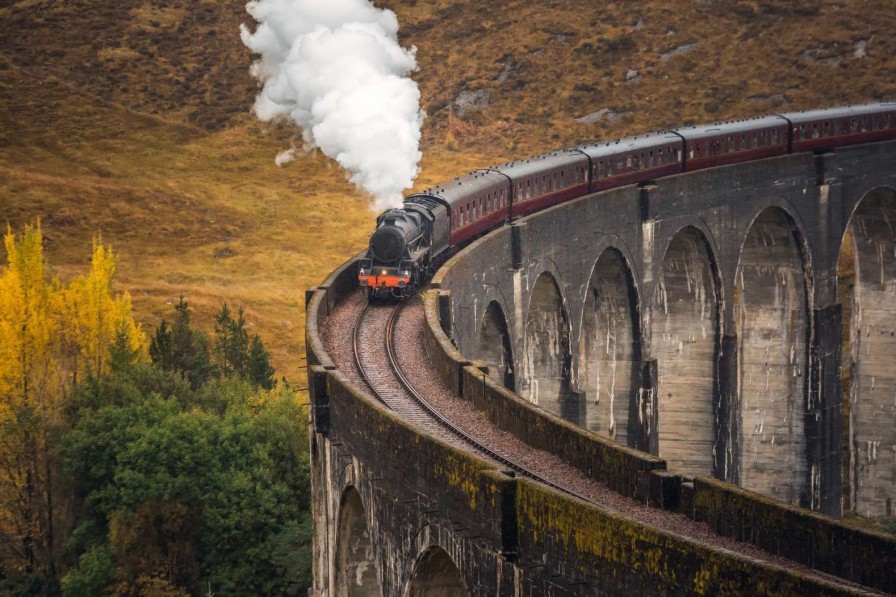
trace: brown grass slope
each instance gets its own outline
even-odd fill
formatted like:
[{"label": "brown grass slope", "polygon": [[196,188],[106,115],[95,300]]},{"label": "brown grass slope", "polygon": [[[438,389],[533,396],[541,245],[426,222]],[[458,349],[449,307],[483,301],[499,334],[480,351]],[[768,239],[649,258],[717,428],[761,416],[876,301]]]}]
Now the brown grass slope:
[{"label": "brown grass slope", "polygon": [[[273,165],[273,157],[295,137],[289,126],[260,126],[249,113],[257,86],[247,73],[252,57],[239,41],[238,24],[251,21],[241,1],[177,0],[98,2],[87,0],[0,0],[0,220],[16,228],[41,216],[46,234],[48,259],[64,278],[86,268],[91,235],[100,232],[121,256],[119,286],[132,292],[140,319],[150,331],[183,291],[206,327],[222,301],[245,306],[249,322],[271,348],[279,374],[301,381],[303,290],[364,246],[374,216],[335,165],[316,153],[281,169]],[[896,97],[896,2],[801,0],[630,2],[588,3],[560,0],[543,2],[391,1],[379,3],[398,12],[401,42],[418,47],[419,83],[426,112],[421,187],[478,166],[578,142],[649,131],[660,127]],[[604,110],[602,117],[589,125],[575,119]]]}]

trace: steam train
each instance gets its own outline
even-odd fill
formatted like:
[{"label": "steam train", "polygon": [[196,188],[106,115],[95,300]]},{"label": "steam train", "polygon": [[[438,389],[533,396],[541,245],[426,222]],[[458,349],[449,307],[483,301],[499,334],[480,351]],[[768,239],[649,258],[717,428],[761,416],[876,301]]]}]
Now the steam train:
[{"label": "steam train", "polygon": [[587,194],[638,183],[673,174],[799,152],[823,152],[837,147],[896,139],[896,101],[774,115],[736,121],[681,128],[640,136],[561,149],[533,157],[477,170],[405,198],[403,209],[390,209],[379,216],[365,258],[361,259],[358,280],[371,298],[405,298],[428,279],[432,272],[459,246],[511,220]]}]

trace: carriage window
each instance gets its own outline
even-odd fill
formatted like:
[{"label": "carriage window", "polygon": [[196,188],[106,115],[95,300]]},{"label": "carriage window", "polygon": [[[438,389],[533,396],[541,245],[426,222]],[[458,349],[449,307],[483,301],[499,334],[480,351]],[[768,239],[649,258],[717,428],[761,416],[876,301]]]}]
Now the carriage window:
[{"label": "carriage window", "polygon": [[852,133],[853,133],[857,132],[858,128],[857,122],[856,118],[851,121],[851,126],[850,128]]},{"label": "carriage window", "polygon": [[561,186],[565,187],[565,171],[561,170],[560,175],[560,182]]},{"label": "carriage window", "polygon": [[531,192],[531,180],[527,180],[526,183],[526,197],[527,199],[531,197],[532,193]]},{"label": "carriage window", "polygon": [[829,136],[830,132],[830,124],[827,120],[823,125],[823,132],[824,136]]}]

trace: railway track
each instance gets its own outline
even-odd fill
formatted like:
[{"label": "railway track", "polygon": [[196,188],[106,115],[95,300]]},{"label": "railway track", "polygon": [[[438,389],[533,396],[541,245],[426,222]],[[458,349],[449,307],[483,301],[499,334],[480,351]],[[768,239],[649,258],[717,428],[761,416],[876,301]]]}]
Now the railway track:
[{"label": "railway track", "polygon": [[[545,466],[545,459],[550,462],[550,454],[534,458],[518,445],[500,439],[501,430],[486,431],[479,425],[479,440],[452,421],[464,420],[470,406],[466,403],[451,405],[438,396],[423,395],[407,377],[434,375],[425,365],[418,372],[415,357],[407,358],[407,350],[422,351],[423,347],[412,340],[417,333],[413,312],[418,306],[410,302],[399,305],[369,303],[360,294],[343,304],[344,313],[334,317],[333,322],[344,321],[346,325],[338,325],[327,332],[330,349],[356,383],[366,385],[373,397],[402,418],[429,435],[456,447],[476,454],[517,476],[529,478],[622,517],[635,519],[648,526],[687,537],[705,545],[733,551],[777,567],[796,570],[858,594],[877,595],[881,592],[763,551],[753,546],[716,535],[703,525],[676,514],[638,504],[582,478],[580,474],[565,469],[563,462]],[[474,417],[464,423],[476,433]],[[427,380],[421,377],[417,387],[427,387]],[[531,466],[520,465],[517,455]],[[488,446],[500,445],[499,452]],[[441,412],[444,406],[451,419]],[[407,319],[402,319],[402,311],[407,311]]]},{"label": "railway track", "polygon": [[[569,488],[554,482],[493,450],[467,433],[444,416],[415,388],[403,371],[399,363],[394,340],[396,325],[406,303],[396,305],[367,303],[361,311],[353,330],[353,347],[355,364],[361,377],[377,399],[408,421],[456,446],[462,447],[499,464],[515,474],[521,475],[588,502],[598,504],[594,500]],[[617,511],[601,503],[602,508]],[[382,354],[376,354],[379,348]]]}]

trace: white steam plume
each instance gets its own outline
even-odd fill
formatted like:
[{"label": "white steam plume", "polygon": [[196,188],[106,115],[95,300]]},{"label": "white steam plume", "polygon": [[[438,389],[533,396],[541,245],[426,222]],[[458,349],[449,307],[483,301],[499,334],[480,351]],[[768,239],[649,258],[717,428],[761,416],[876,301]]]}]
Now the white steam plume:
[{"label": "white steam plume", "polygon": [[419,108],[420,93],[416,84],[408,75],[416,69],[415,48],[406,51],[397,43],[398,21],[393,11],[375,8],[368,0],[258,0],[247,3],[247,10],[259,23],[254,33],[241,25],[242,42],[262,57],[252,65],[252,74],[264,83],[253,110],[265,122],[285,115],[301,126],[306,146],[317,147],[347,170],[349,180],[375,197],[377,208],[401,206],[403,189],[410,188],[418,172],[420,132],[424,113]]}]

